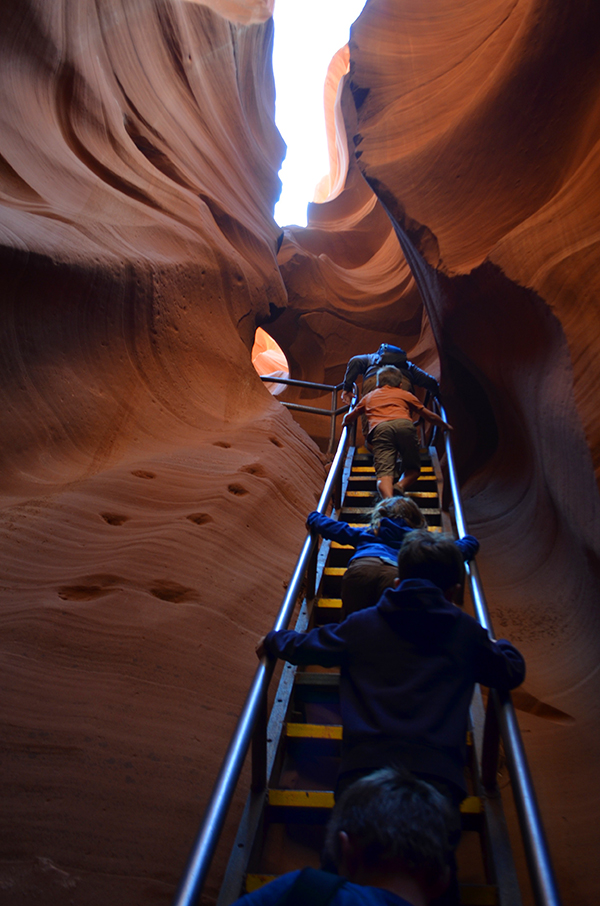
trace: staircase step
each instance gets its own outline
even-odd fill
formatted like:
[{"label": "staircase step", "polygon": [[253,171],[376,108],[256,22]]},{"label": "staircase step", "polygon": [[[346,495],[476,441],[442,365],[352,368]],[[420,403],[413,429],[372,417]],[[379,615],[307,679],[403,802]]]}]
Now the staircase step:
[{"label": "staircase step", "polygon": [[342,739],[342,725],[330,725],[288,722],[286,725],[286,735],[290,738],[304,738],[315,739],[338,740]]},{"label": "staircase step", "polygon": [[[334,792],[329,790],[285,789],[269,788],[267,801],[270,809],[275,814],[280,810],[285,812],[289,820],[293,821],[295,815],[307,812],[316,813],[324,813],[333,808],[334,802]],[[477,818],[483,814],[483,805],[479,796],[467,796],[459,808],[464,821],[470,830],[473,818]]]},{"label": "staircase step", "polygon": [[497,886],[489,885],[460,884],[460,902],[461,906],[499,906],[499,899]]},{"label": "staircase step", "polygon": [[342,608],[342,600],[339,598],[319,598],[317,602],[317,608],[324,610],[329,610],[333,609],[338,610]]},{"label": "staircase step", "polygon": [[368,491],[362,490],[348,490],[346,493],[346,498],[371,498],[375,497],[377,492],[373,489]]}]

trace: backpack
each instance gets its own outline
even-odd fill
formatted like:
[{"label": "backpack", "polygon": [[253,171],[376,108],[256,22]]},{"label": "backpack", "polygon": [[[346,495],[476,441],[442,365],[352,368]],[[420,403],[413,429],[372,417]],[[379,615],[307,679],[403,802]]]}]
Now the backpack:
[{"label": "backpack", "polygon": [[378,366],[391,365],[396,367],[403,371],[406,371],[407,365],[407,357],[405,351],[396,346],[388,344],[381,344],[378,350],[379,359]]}]

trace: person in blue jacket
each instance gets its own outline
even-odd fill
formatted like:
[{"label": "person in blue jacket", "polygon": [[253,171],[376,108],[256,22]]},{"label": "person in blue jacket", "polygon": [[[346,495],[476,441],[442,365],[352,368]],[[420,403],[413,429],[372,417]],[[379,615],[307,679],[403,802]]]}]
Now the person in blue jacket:
[{"label": "person in blue jacket", "polygon": [[334,866],[338,874],[312,869],[289,872],[236,901],[235,906],[292,906],[299,903],[305,906],[316,902],[333,906],[426,906],[447,887],[449,878],[448,857],[448,814],[444,799],[433,787],[395,770],[387,769],[376,772],[352,785],[336,804],[327,828],[325,845],[327,861]]},{"label": "person in blue jacket", "polygon": [[304,633],[287,630],[269,632],[257,645],[257,655],[281,658],[297,665],[340,666],[340,701],[343,732],[340,772],[337,784],[337,795],[356,779],[383,767],[400,765],[438,788],[446,797],[454,815],[455,845],[460,835],[459,804],[466,794],[464,775],[469,707],[476,683],[506,691],[520,685],[525,675],[525,662],[519,651],[507,640],[494,641],[476,620],[451,603],[460,588],[463,567],[461,555],[451,537],[416,530],[407,537],[398,554],[398,586],[385,592],[377,605],[351,614],[342,623],[325,625]]},{"label": "person in blue jacket", "polygon": [[403,374],[403,388],[414,394],[414,384],[430,391],[436,398],[439,394],[439,386],[436,379],[407,359],[406,352],[401,348],[391,344],[382,343],[376,353],[358,355],[351,358],[348,363],[343,381],[342,399],[350,404],[352,389],[358,377],[362,374],[362,397],[376,386],[376,374],[379,368],[387,365],[391,365],[398,368]]},{"label": "person in blue jacket", "polygon": [[[350,558],[347,569],[342,579],[341,599],[343,617],[358,610],[375,605],[387,588],[391,588],[398,575],[397,568],[398,551],[410,531],[426,528],[426,521],[419,507],[413,499],[406,497],[394,497],[382,500],[373,508],[369,527],[354,527],[345,522],[332,519],[316,511],[310,513],[306,521],[307,528],[330,540],[356,548],[356,553]],[[454,542],[465,561],[472,559],[479,550],[479,543],[475,537],[468,535]]]}]

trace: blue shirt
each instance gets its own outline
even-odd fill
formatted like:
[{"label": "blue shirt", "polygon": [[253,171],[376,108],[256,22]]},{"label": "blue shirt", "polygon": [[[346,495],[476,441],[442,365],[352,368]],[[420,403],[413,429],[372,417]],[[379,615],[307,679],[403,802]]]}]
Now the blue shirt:
[{"label": "blue shirt", "polygon": [[[330,902],[330,906],[412,906],[409,902],[387,890],[368,886],[358,885],[348,881],[338,889]],[[283,875],[270,883],[238,899],[233,906],[274,906],[295,882],[300,872],[295,871]]]}]

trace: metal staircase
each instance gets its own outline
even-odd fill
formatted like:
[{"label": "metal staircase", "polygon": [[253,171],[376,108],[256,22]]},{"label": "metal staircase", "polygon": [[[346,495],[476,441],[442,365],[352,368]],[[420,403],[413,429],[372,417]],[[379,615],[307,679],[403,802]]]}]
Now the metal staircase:
[{"label": "metal staircase", "polygon": [[[253,839],[247,839],[245,833],[238,833],[233,853],[248,853],[247,866],[238,858],[230,866],[217,906],[227,906],[243,893],[250,892],[280,874],[307,865],[319,867],[325,826],[334,803],[333,791],[337,774],[342,730],[339,707],[339,669],[316,667],[295,668],[288,665],[276,697],[280,706],[277,723],[270,724],[268,738],[277,739],[275,756],[262,814]],[[463,836],[459,856],[462,876],[461,903],[471,906],[518,906],[521,900],[515,898],[516,876],[513,868],[510,879],[510,898],[500,896],[492,853],[501,845],[504,861],[511,858],[508,838],[491,840],[485,815],[485,798],[479,795],[481,785],[477,775],[469,777],[470,796],[462,804]],[[300,619],[302,627],[337,621],[341,612],[341,581],[354,548],[334,542],[323,541],[317,570],[320,580],[317,593]],[[337,518],[356,526],[368,525],[372,508],[378,500],[372,457],[364,447],[354,452],[346,491]],[[408,494],[418,503],[432,532],[450,528],[440,506],[441,472],[436,450],[421,451],[422,469],[420,478]],[[480,838],[480,845],[474,847],[472,837]],[[471,767],[477,763],[476,758],[470,758]]]},{"label": "metal staircase", "polygon": [[[339,675],[336,668],[283,666],[280,683],[267,719],[267,689],[275,665],[263,659],[256,673],[173,905],[194,906],[199,898],[250,743],[252,747],[252,783],[224,879],[217,906],[225,906],[279,874],[307,865],[319,866],[324,828],[331,808],[342,734],[339,710]],[[496,781],[499,741],[502,737],[523,839],[534,899],[537,906],[560,906],[560,900],[510,695],[489,694],[486,711],[478,688],[472,702],[469,737],[468,796],[462,805],[463,834],[457,855],[462,903],[466,906],[520,906],[522,900]],[[273,629],[287,628],[298,600],[302,602],[295,630],[302,631],[322,622],[336,622],[341,612],[340,582],[353,549],[336,543],[307,537]],[[370,453],[363,448],[355,449],[349,429],[344,429],[317,509],[322,512],[333,502],[333,516],[356,526],[368,522],[371,509],[378,498]],[[450,530],[449,516],[441,510],[442,473],[435,447],[422,450],[422,474],[410,494],[420,506],[431,532]],[[465,568],[471,584],[473,609],[478,620],[494,637],[475,562]],[[455,519],[460,538],[466,534],[450,443],[446,438],[447,466],[453,493]]]}]

